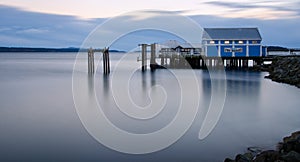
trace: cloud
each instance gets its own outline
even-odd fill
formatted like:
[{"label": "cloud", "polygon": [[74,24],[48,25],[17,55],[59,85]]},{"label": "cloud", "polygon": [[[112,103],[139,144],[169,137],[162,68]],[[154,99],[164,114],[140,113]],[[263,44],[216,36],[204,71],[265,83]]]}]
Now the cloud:
[{"label": "cloud", "polygon": [[100,23],[104,21],[104,19],[80,19],[76,17],[70,16],[50,14],[41,13],[26,11],[17,8],[6,6],[0,5],[0,17],[1,21],[0,28],[0,35],[7,39],[0,39],[0,46],[26,46],[61,47],[76,46],[80,46],[88,34]]},{"label": "cloud", "polygon": [[237,2],[233,3],[221,1],[208,1],[210,2],[205,2],[205,4],[213,5],[218,6],[226,7],[231,8],[235,8],[233,9],[240,8],[238,9],[243,8],[251,8],[256,7],[255,5],[243,3],[235,3]]},{"label": "cloud", "polygon": [[22,34],[43,34],[48,32],[50,31],[46,29],[42,29],[30,28],[31,29],[26,29],[18,31],[15,33]]},{"label": "cloud", "polygon": [[203,4],[215,6],[223,8],[223,10],[227,9],[229,11],[222,13],[224,17],[253,17],[261,19],[272,19],[293,18],[298,18],[300,17],[299,6],[300,8],[300,3],[296,1],[263,1],[241,1],[243,2],[233,1],[230,2],[226,1],[210,1],[206,2],[203,2]]},{"label": "cloud", "polygon": [[[40,13],[21,10],[20,9],[7,6],[0,6],[0,17],[1,21],[0,28],[0,46],[12,46],[45,47],[80,47],[85,39],[96,26],[107,20],[108,19],[80,19],[76,17],[70,16],[50,14]],[[191,18],[203,27],[258,27],[263,37],[263,43],[266,45],[278,45],[290,47],[300,47],[300,33],[298,30],[300,23],[299,18],[291,18],[279,17],[281,18],[263,20],[254,16],[250,17],[225,17],[222,15],[217,16],[207,15],[192,15]],[[116,49],[127,50],[133,49],[133,45],[141,43],[162,42],[168,39],[175,39],[174,37],[166,33],[151,31],[138,31],[122,37],[112,46]],[[152,19],[154,17],[146,17],[138,20],[134,17],[121,16],[114,24],[106,28],[103,32],[108,33],[115,33],[117,28],[123,25],[137,21],[142,21]],[[210,1],[211,4],[227,5],[231,10],[240,10],[244,8],[248,10],[256,8],[250,3],[243,4],[239,3],[233,4],[221,3],[217,3],[214,1]],[[163,23],[167,26],[171,23],[167,21],[172,21],[173,24],[177,22],[178,26],[172,26],[175,28],[182,28],[188,31],[178,20],[165,20]],[[259,5],[263,6],[273,1],[263,1]],[[185,13],[188,11],[173,11],[174,14]],[[154,15],[160,15],[159,11],[153,11]],[[284,5],[280,6],[285,8],[289,5]],[[289,8],[292,10],[296,6]],[[268,8],[272,11],[272,6]],[[148,21],[150,26],[152,21]],[[297,4],[299,7],[300,3]]]}]

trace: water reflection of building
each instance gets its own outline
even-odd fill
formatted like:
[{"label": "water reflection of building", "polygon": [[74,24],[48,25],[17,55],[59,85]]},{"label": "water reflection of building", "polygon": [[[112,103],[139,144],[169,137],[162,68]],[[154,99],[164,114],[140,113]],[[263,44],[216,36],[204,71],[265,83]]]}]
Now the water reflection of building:
[{"label": "water reflection of building", "polygon": [[226,74],[226,78],[219,77],[219,79],[217,75],[211,78],[209,72],[207,71],[208,72],[203,72],[201,77],[202,79],[202,90],[206,97],[205,99],[209,102],[211,102],[210,100],[214,101],[214,99],[210,98],[212,94],[212,92],[213,88],[216,93],[221,90],[224,90],[223,86],[225,85],[226,87],[226,99],[225,97],[226,102],[230,103],[231,104],[238,104],[238,103],[254,107],[255,107],[259,106],[257,105],[260,101],[261,87],[261,81],[262,83],[261,77],[262,73],[258,73],[246,71],[227,71]]}]

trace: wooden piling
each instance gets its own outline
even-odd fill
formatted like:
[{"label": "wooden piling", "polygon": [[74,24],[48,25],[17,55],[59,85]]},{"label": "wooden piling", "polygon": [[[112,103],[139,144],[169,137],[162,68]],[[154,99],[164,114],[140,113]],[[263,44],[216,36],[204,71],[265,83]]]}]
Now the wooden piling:
[{"label": "wooden piling", "polygon": [[206,57],[202,57],[202,67],[203,69],[207,69],[207,64]]},{"label": "wooden piling", "polygon": [[88,72],[89,74],[93,74],[94,72],[94,51],[91,47],[88,51]]},{"label": "wooden piling", "polygon": [[107,63],[106,58],[106,54],[105,50],[107,49],[104,49],[103,52],[103,72],[105,75],[107,71],[106,67],[107,68],[106,62]]},{"label": "wooden piling", "polygon": [[110,65],[109,52],[109,46],[107,49],[107,63],[108,75],[110,72]]},{"label": "wooden piling", "polygon": [[109,74],[110,72],[110,65],[109,52],[109,48],[104,48],[103,53],[103,73],[105,74]]},{"label": "wooden piling", "polygon": [[164,56],[162,57],[161,58],[161,66],[165,66],[165,62],[164,58],[165,60]]},{"label": "wooden piling", "polygon": [[243,59],[243,68],[246,69],[248,68],[248,59]]},{"label": "wooden piling", "polygon": [[147,63],[147,59],[146,61],[147,57],[147,44],[141,44],[142,48],[142,71],[145,71],[146,69]]},{"label": "wooden piling", "polygon": [[156,69],[157,68],[157,64],[155,58],[156,60],[156,44],[154,43],[155,44],[151,44],[151,52],[150,63],[150,67],[152,71]]}]

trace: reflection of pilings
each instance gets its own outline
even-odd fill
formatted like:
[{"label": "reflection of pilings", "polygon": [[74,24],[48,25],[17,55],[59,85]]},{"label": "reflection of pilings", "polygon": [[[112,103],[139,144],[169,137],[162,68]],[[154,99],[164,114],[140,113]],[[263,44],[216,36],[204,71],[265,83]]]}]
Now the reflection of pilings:
[{"label": "reflection of pilings", "polygon": [[110,68],[109,53],[109,48],[104,48],[103,53],[103,70],[104,74],[109,74],[110,72]]},{"label": "reflection of pilings", "polygon": [[107,68],[106,62],[107,64],[106,59],[106,55],[105,50],[107,49],[104,49],[103,54],[103,72],[105,75],[107,71],[106,66]]},{"label": "reflection of pilings", "polygon": [[89,74],[87,80],[88,78],[88,86],[89,94],[90,96],[95,95],[94,92],[94,75],[90,73]]},{"label": "reflection of pilings", "polygon": [[91,47],[88,51],[88,73],[93,74],[94,72],[94,52],[92,48]]},{"label": "reflection of pilings", "polygon": [[201,65],[204,70],[206,68],[205,57],[202,57],[201,61]]},{"label": "reflection of pilings", "polygon": [[110,86],[109,75],[103,75],[103,91],[106,96],[109,92]]}]

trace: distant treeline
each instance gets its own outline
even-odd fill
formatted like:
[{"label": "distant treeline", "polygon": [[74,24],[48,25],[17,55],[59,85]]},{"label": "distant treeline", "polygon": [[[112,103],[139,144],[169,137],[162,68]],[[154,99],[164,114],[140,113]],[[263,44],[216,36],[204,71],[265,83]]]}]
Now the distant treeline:
[{"label": "distant treeline", "polygon": [[[0,47],[0,52],[80,52],[78,51],[83,52],[87,52],[88,50],[89,49],[72,48],[37,48],[21,47]],[[109,52],[125,52],[123,51],[113,50],[109,50]]]},{"label": "distant treeline", "polygon": [[277,46],[267,46],[267,50],[268,52],[271,51],[283,51],[287,52],[292,51],[290,52],[296,51],[300,51],[300,49],[290,48],[283,47]]}]

